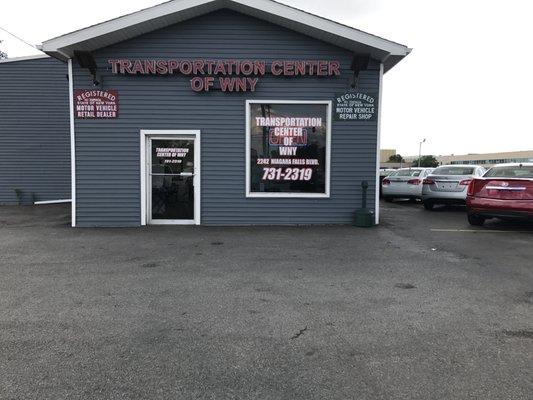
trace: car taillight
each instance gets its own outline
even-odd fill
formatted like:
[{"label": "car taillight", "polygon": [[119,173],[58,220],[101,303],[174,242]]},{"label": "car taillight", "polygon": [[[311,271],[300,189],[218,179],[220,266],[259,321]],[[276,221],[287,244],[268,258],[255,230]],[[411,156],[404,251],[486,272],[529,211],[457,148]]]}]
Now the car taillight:
[{"label": "car taillight", "polygon": [[459,185],[462,186],[469,186],[469,184],[473,181],[469,179],[468,180],[464,180],[460,181]]},{"label": "car taillight", "polygon": [[435,181],[432,179],[426,178],[425,180],[424,178],[423,184],[426,185],[431,185],[435,184]]},{"label": "car taillight", "polygon": [[383,185],[389,185],[391,183],[389,179],[384,179],[382,182]]},{"label": "car taillight", "polygon": [[417,185],[421,184],[422,181],[419,179],[411,179],[410,181],[409,179],[407,183],[413,185]]},{"label": "car taillight", "polygon": [[476,180],[472,180],[468,183],[467,194],[469,196],[473,196],[475,192],[475,184]]}]

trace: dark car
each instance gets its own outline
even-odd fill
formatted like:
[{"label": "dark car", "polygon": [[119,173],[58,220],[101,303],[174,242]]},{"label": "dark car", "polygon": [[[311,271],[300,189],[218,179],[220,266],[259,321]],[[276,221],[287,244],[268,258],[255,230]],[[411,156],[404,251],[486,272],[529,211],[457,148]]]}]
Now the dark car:
[{"label": "dark car", "polygon": [[533,163],[522,164],[507,164],[495,166],[486,172],[483,177],[474,179],[470,183],[468,187],[466,205],[467,203],[468,220],[471,225],[481,226],[489,218],[495,218],[512,219],[516,218],[533,220]]}]

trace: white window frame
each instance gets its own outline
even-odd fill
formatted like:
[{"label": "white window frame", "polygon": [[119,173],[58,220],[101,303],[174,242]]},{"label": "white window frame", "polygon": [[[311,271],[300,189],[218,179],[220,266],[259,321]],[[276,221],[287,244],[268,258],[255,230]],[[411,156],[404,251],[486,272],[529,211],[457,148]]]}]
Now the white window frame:
[{"label": "white window frame", "polygon": [[[140,174],[141,206],[141,225],[144,226],[148,224],[159,225],[201,225],[201,130],[140,130]],[[151,213],[148,185],[150,184],[148,176],[147,162],[151,156],[151,150],[147,145],[148,139],[178,139],[187,140],[193,139],[195,143],[194,158],[194,197],[194,220],[152,220],[147,213]]]},{"label": "white window frame", "polygon": [[[246,160],[245,189],[247,198],[321,198],[323,199],[330,198],[331,164],[331,143],[332,121],[332,101],[328,100],[271,100],[267,99],[263,100],[260,99],[256,100],[246,100],[246,126],[245,135],[246,133],[245,148]],[[326,175],[325,188],[325,193],[304,193],[256,192],[251,192],[251,157],[250,153],[251,139],[251,104],[310,104],[314,105],[319,104],[327,106],[327,117],[328,119],[326,129],[326,160],[325,171]]]}]

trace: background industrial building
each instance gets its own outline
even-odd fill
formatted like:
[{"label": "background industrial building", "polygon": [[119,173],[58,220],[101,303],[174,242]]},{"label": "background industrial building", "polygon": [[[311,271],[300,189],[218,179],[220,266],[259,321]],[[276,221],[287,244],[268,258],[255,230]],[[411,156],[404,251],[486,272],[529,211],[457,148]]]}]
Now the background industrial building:
[{"label": "background industrial building", "polygon": [[[533,162],[533,150],[525,151],[503,152],[489,153],[474,153],[459,155],[445,155],[435,156],[440,165],[480,165],[486,167],[491,167],[498,164],[511,163],[529,163]],[[414,161],[419,157],[417,156],[408,156],[404,157],[405,163],[388,162],[389,158],[397,154],[396,149],[382,149],[380,153],[381,159],[381,168],[395,168],[410,167]]]}]

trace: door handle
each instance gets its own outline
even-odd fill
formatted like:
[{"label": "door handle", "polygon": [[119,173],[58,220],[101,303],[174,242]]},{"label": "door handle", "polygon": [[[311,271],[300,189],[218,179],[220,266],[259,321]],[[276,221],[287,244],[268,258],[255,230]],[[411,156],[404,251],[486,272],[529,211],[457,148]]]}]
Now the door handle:
[{"label": "door handle", "polygon": [[183,173],[179,174],[161,173],[151,173],[148,175],[153,176],[176,176],[191,177],[195,176],[195,174]]}]

